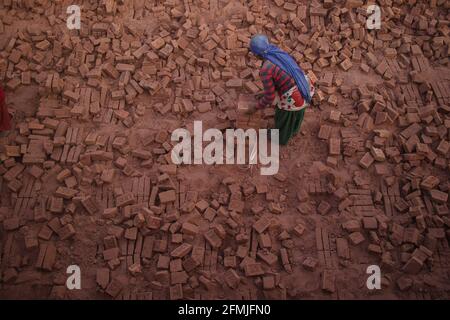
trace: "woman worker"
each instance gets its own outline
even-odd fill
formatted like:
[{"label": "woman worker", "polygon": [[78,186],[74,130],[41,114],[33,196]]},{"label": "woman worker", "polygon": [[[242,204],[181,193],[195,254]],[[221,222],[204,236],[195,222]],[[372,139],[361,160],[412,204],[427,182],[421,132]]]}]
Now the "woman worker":
[{"label": "woman worker", "polygon": [[291,137],[298,133],[303,120],[306,107],[310,105],[314,90],[313,84],[290,55],[276,46],[269,43],[267,36],[259,34],[252,37],[250,44],[250,49],[256,56],[264,61],[260,73],[264,88],[264,93],[258,103],[257,110],[274,104],[277,106],[275,114],[275,128],[279,130],[280,145],[286,145]]}]

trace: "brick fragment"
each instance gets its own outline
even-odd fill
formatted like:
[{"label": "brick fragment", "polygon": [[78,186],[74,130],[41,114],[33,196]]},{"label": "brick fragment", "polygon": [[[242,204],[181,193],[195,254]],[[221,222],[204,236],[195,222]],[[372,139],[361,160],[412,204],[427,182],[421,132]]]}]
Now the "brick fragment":
[{"label": "brick fragment", "polygon": [[133,194],[134,193],[126,193],[122,195],[121,195],[116,198],[116,203],[117,207],[123,207],[129,205],[131,205],[135,203],[135,198]]},{"label": "brick fragment", "polygon": [[229,269],[225,272],[224,277],[224,279],[226,283],[230,288],[235,289],[237,288],[240,282],[240,277],[234,269]]},{"label": "brick fragment", "polygon": [[323,290],[329,293],[334,293],[335,291],[335,275],[333,271],[329,270],[324,270],[322,273],[322,278],[321,276],[322,282],[322,290]]},{"label": "brick fragment", "polygon": [[350,234],[349,237],[350,242],[354,245],[357,245],[361,243],[365,240],[364,236],[359,232],[354,232]]},{"label": "brick fragment", "polygon": [[198,234],[199,230],[198,226],[195,225],[189,222],[184,222],[182,225],[182,233],[189,234],[187,235],[192,235],[194,236]]},{"label": "brick fragment", "polygon": [[171,251],[170,255],[175,258],[182,258],[188,254],[192,249],[193,246],[192,245],[187,243],[184,243],[182,244],[173,250]]},{"label": "brick fragment", "polygon": [[105,268],[98,268],[96,271],[96,281],[99,286],[103,289],[106,289],[107,285],[108,286],[110,279],[110,273],[109,269]]},{"label": "brick fragment", "polygon": [[302,265],[306,270],[310,271],[314,271],[316,268],[318,264],[318,260],[315,258],[311,257],[307,257],[302,263]]},{"label": "brick fragment", "polygon": [[429,191],[431,198],[435,201],[439,203],[446,203],[448,200],[448,193],[435,189]]},{"label": "brick fragment", "polygon": [[245,276],[249,277],[260,276],[264,274],[265,274],[261,264],[259,263],[247,263],[244,267]]},{"label": "brick fragment", "polygon": [[55,196],[64,198],[65,199],[72,199],[78,192],[77,190],[64,187],[58,187],[56,191],[55,192]]},{"label": "brick fragment", "polygon": [[81,203],[86,210],[86,211],[92,215],[96,213],[98,210],[98,206],[95,200],[90,196],[88,196],[81,201]]},{"label": "brick fragment", "polygon": [[259,233],[263,233],[270,225],[271,223],[270,219],[264,216],[257,221],[253,224],[253,228]]},{"label": "brick fragment", "polygon": [[160,192],[158,196],[161,203],[165,203],[174,202],[176,199],[176,194],[175,190],[170,190],[168,191]]},{"label": "brick fragment", "polygon": [[370,167],[374,161],[374,159],[369,152],[366,152],[364,156],[363,156],[359,162],[359,165],[364,168],[366,169]]},{"label": "brick fragment", "polygon": [[66,224],[66,225],[59,229],[57,232],[61,240],[65,240],[70,238],[74,236],[76,232],[74,228],[71,224]]},{"label": "brick fragment", "polygon": [[332,138],[330,138],[329,141],[329,154],[332,155],[340,155],[341,151],[341,146],[340,148],[341,143],[340,139]]},{"label": "brick fragment", "polygon": [[213,248],[218,248],[222,245],[222,241],[221,239],[213,229],[209,229],[204,235],[204,237]]},{"label": "brick fragment", "polygon": [[115,298],[119,295],[122,290],[124,286],[120,281],[114,278],[109,284],[105,291],[107,294],[114,298]]}]

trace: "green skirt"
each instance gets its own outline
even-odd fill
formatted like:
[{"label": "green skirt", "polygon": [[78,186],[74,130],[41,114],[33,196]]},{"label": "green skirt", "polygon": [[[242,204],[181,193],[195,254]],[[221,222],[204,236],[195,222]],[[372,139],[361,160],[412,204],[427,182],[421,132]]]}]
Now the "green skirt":
[{"label": "green skirt", "polygon": [[286,145],[291,137],[298,133],[302,122],[304,118],[305,109],[297,111],[289,111],[283,110],[279,108],[276,108],[275,117],[275,128],[279,130],[279,137],[280,145]]}]

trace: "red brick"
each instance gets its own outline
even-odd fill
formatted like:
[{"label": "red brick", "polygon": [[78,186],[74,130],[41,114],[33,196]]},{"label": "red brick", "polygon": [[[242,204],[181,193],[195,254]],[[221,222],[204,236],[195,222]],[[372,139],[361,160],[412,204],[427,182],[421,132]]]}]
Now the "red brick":
[{"label": "red brick", "polygon": [[96,281],[99,286],[103,289],[106,289],[109,283],[110,279],[110,273],[109,269],[105,268],[98,268],[96,272]]},{"label": "red brick", "polygon": [[359,165],[364,168],[366,169],[370,167],[374,161],[373,157],[371,156],[369,152],[366,152],[364,156],[363,156],[359,162]]},{"label": "red brick", "polygon": [[220,237],[218,236],[214,230],[210,229],[204,235],[205,238],[211,246],[211,247],[215,248],[219,248],[222,244],[222,241]]},{"label": "red brick", "polygon": [[330,144],[329,151],[330,155],[340,155],[341,153],[341,141],[340,139],[330,138]]},{"label": "red brick", "polygon": [[435,201],[439,203],[446,203],[448,200],[448,193],[440,191],[441,190],[434,189],[429,191],[430,193],[431,198]]},{"label": "red brick", "polygon": [[160,192],[158,196],[159,196],[160,202],[163,203],[174,202],[176,199],[176,194],[175,190],[168,190],[170,191]]},{"label": "red brick", "polygon": [[265,217],[261,217],[260,219],[253,224],[253,228],[259,233],[261,233],[263,232],[270,226],[271,222],[269,218]]},{"label": "red brick", "polygon": [[249,263],[244,266],[245,276],[250,277],[259,276],[265,274],[265,273],[260,263]]},{"label": "red brick", "polygon": [[135,198],[133,194],[131,193],[124,193],[126,194],[121,195],[116,198],[116,204],[118,207],[122,207],[136,203],[135,202]]}]

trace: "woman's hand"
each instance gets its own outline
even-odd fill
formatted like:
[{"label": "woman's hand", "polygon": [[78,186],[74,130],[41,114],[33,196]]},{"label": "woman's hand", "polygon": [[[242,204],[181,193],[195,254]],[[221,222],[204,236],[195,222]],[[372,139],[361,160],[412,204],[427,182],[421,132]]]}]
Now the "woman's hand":
[{"label": "woman's hand", "polygon": [[255,94],[255,98],[259,101],[260,99],[264,97],[264,92],[260,92]]},{"label": "woman's hand", "polygon": [[256,112],[257,110],[256,106],[254,105],[252,106],[250,106],[245,113],[248,114],[252,114]]},{"label": "woman's hand", "polygon": [[263,108],[257,106],[253,106],[247,110],[246,114],[259,115],[263,112],[262,111]]}]

